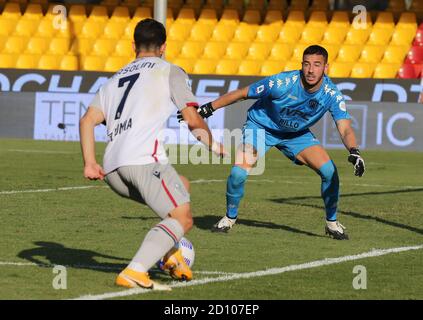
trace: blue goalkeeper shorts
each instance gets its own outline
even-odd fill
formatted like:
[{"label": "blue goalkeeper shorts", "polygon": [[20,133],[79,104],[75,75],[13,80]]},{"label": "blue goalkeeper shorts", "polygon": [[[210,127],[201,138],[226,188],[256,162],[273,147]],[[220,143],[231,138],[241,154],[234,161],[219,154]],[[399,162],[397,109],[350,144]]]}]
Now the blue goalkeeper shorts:
[{"label": "blue goalkeeper shorts", "polygon": [[271,147],[275,147],[283,153],[288,158],[296,164],[301,165],[303,164],[297,160],[296,157],[300,152],[309,147],[316,145],[320,145],[319,141],[309,129],[300,132],[286,133],[272,133],[266,130],[254,122],[247,120],[243,128],[243,144],[247,144],[252,145],[257,152],[259,157],[262,157]]}]

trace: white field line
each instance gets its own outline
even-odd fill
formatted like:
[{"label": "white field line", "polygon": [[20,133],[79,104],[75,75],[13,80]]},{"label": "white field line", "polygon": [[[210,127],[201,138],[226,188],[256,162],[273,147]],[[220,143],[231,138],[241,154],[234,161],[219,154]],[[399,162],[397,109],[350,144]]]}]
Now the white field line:
[{"label": "white field line", "polygon": [[43,150],[21,149],[8,149],[5,151],[12,152],[30,153],[34,153],[51,154],[76,154],[81,152],[62,151],[47,150]]},{"label": "white field line", "polygon": [[[383,256],[388,254],[423,249],[423,245],[415,245],[417,246],[402,247],[386,249],[374,249],[370,251],[359,254],[346,256],[335,258],[327,258],[310,262],[282,267],[243,273],[236,273],[229,275],[225,275],[212,278],[205,278],[188,282],[172,282],[170,287],[174,288],[201,285],[209,283],[224,282],[241,279],[247,279],[271,275],[281,274],[287,272],[308,269],[351,261],[373,257]],[[152,290],[137,288],[127,290],[96,295],[84,295],[74,299],[77,300],[96,300],[111,299],[115,298],[141,294],[152,292]]]},{"label": "white field line", "polygon": [[64,187],[48,189],[42,189],[22,190],[0,191],[0,195],[18,194],[27,193],[38,193],[47,192],[60,191],[79,190],[83,189],[100,188],[106,188],[106,186],[76,186],[74,187]]}]

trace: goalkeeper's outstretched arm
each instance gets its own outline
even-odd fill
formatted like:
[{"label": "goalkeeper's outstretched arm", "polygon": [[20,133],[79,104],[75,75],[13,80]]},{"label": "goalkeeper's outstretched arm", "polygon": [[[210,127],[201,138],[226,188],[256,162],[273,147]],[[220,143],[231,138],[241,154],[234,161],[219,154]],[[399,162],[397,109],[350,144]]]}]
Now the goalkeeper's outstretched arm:
[{"label": "goalkeeper's outstretched arm", "polygon": [[223,95],[217,99],[211,102],[211,107],[215,110],[232,104],[238,101],[247,99],[248,92],[249,90],[249,86],[229,92]]}]

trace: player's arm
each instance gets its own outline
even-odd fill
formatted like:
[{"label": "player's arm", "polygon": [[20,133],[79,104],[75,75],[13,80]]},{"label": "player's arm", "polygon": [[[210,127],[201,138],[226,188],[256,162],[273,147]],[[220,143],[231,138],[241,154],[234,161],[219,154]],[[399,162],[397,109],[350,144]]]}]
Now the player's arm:
[{"label": "player's arm", "polygon": [[345,146],[350,153],[348,159],[354,166],[355,171],[355,175],[360,177],[364,174],[365,170],[365,165],[364,160],[361,156],[359,151],[355,134],[354,130],[351,125],[351,119],[341,119],[336,122],[337,128],[339,132],[342,141]]},{"label": "player's arm", "polygon": [[103,180],[105,173],[103,169],[97,162],[95,156],[95,145],[94,128],[105,120],[103,113],[100,109],[90,106],[87,111],[84,115],[80,120],[80,141],[84,164],[84,176],[91,180],[96,180],[98,179]]}]

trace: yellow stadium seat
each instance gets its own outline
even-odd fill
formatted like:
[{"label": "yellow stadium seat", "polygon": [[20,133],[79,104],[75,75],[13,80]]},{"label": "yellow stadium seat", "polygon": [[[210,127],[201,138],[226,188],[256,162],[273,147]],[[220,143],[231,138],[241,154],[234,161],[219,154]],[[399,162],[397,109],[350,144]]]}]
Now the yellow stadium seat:
[{"label": "yellow stadium seat", "polygon": [[409,46],[411,45],[416,33],[416,31],[409,28],[396,28],[393,33],[392,36],[391,40],[391,44],[398,45],[404,45]]},{"label": "yellow stadium seat", "polygon": [[116,72],[129,63],[131,59],[128,57],[124,57],[110,56],[112,57],[108,57],[105,63],[104,70],[104,71],[109,72]]},{"label": "yellow stadium seat", "polygon": [[287,25],[294,26],[300,28],[304,28],[305,22],[304,13],[303,11],[299,11],[293,10],[294,11],[290,11],[290,12],[285,23]]},{"label": "yellow stadium seat", "polygon": [[393,29],[395,26],[393,14],[392,12],[382,11],[378,13],[374,26],[376,28],[382,28]]},{"label": "yellow stadium seat", "polygon": [[234,9],[233,9],[228,8],[224,9],[223,13],[219,22],[220,23],[224,24],[228,24],[237,26],[239,23],[239,16],[238,11]]},{"label": "yellow stadium seat", "polygon": [[126,24],[127,23],[124,24],[120,22],[114,21],[109,20],[104,29],[104,37],[110,39],[116,39],[116,40],[121,38],[125,30]]},{"label": "yellow stadium seat", "polygon": [[386,49],[383,56],[382,63],[390,63],[388,64],[402,63],[404,60],[408,52],[409,48],[407,44],[406,46],[402,45],[402,46],[391,45],[386,48]]},{"label": "yellow stadium seat", "polygon": [[61,28],[57,29],[56,34],[55,32],[55,37],[57,37],[71,39],[73,36],[71,32],[71,28],[68,23],[67,28]]},{"label": "yellow stadium seat", "polygon": [[[116,42],[115,48],[114,55],[123,57],[133,55],[134,53],[133,45],[131,40],[122,39]],[[170,41],[169,40],[168,45],[172,42]]]},{"label": "yellow stadium seat", "polygon": [[288,61],[291,57],[293,52],[294,46],[293,44],[279,43],[275,43],[272,48],[270,54],[269,59],[272,60]]},{"label": "yellow stadium seat", "polygon": [[336,61],[339,62],[356,62],[358,59],[361,53],[363,46],[357,45],[351,45],[346,44],[342,45],[338,53],[338,55]]},{"label": "yellow stadium seat", "polygon": [[320,27],[307,25],[303,30],[301,35],[300,42],[302,43],[309,44],[313,44],[320,43],[322,39],[326,29],[325,27]]},{"label": "yellow stadium seat", "polygon": [[224,57],[226,59],[239,60],[243,59],[246,55],[249,48],[249,43],[243,42],[230,42],[226,50],[226,53]]},{"label": "yellow stadium seat", "polygon": [[192,74],[214,74],[216,69],[216,66],[218,62],[218,60],[214,59],[197,59],[195,63]]},{"label": "yellow stadium seat", "polygon": [[255,75],[259,75],[261,70],[262,62],[261,60],[243,60],[240,64],[238,70],[238,75],[251,76]]},{"label": "yellow stadium seat", "polygon": [[0,35],[7,36],[11,35],[15,29],[15,25],[16,25],[18,20],[16,20],[4,18],[1,15],[0,18]]},{"label": "yellow stadium seat", "polygon": [[87,38],[96,39],[102,35],[104,31],[104,26],[96,21],[93,21],[87,20],[83,26],[82,30],[81,31],[80,37]]},{"label": "yellow stadium seat", "polygon": [[[127,23],[124,30],[124,35],[123,33],[122,39],[131,40],[133,40],[134,31],[136,26],[138,22],[136,19],[132,19],[129,23]],[[169,30],[168,28],[167,30]]]},{"label": "yellow stadium seat", "polygon": [[372,63],[361,62],[357,62],[353,67],[351,73],[351,77],[354,78],[372,78],[372,76],[374,72],[376,64]]},{"label": "yellow stadium seat", "polygon": [[352,26],[351,27],[347,33],[346,38],[344,42],[344,44],[355,45],[362,45],[367,42],[368,39],[370,34],[370,29],[357,29]]},{"label": "yellow stadium seat", "polygon": [[233,41],[244,42],[250,42],[254,40],[256,36],[258,28],[258,26],[244,23],[240,23],[238,27],[236,28],[235,33],[233,39]]},{"label": "yellow stadium seat", "polygon": [[137,7],[132,19],[138,21],[148,18],[152,18],[152,12],[150,7]]},{"label": "yellow stadium seat", "polygon": [[278,10],[282,11],[288,8],[287,0],[269,0],[267,9],[270,10]]},{"label": "yellow stadium seat", "polygon": [[98,5],[94,5],[89,15],[88,20],[90,21],[94,21],[96,22],[105,24],[109,18],[107,12],[107,8],[104,6]]},{"label": "yellow stadium seat", "polygon": [[260,42],[266,42],[273,43],[278,37],[281,30],[281,25],[277,25],[273,24],[269,25],[270,24],[264,24],[258,27],[255,41]]},{"label": "yellow stadium seat", "polygon": [[290,9],[291,10],[302,10],[306,11],[308,8],[309,1],[307,0],[291,0]]},{"label": "yellow stadium seat", "polygon": [[115,50],[116,42],[115,40],[111,39],[106,39],[102,38],[97,40],[96,40],[93,46],[92,50],[91,55],[96,56],[110,56],[111,53]]},{"label": "yellow stadium seat", "polygon": [[218,21],[217,18],[217,14],[215,9],[209,8],[204,8],[203,10],[202,8],[200,15],[197,21],[205,24],[216,25]]},{"label": "yellow stadium seat", "polygon": [[69,14],[69,19],[72,21],[85,21],[87,18],[86,10],[84,5],[73,5],[70,7]]},{"label": "yellow stadium seat", "polygon": [[284,69],[285,63],[286,62],[282,61],[266,60],[268,61],[264,61],[261,68],[260,73],[261,76],[267,76],[279,73],[283,71]]},{"label": "yellow stadium seat", "polygon": [[260,10],[266,6],[266,0],[249,0],[247,5],[246,9],[258,9]]},{"label": "yellow stadium seat", "polygon": [[282,12],[279,10],[267,10],[264,20],[264,24],[273,24],[277,25],[281,27],[283,24],[283,19]]},{"label": "yellow stadium seat", "polygon": [[65,38],[52,38],[47,53],[55,55],[64,55],[68,53],[69,49],[70,40]]},{"label": "yellow stadium seat", "polygon": [[326,12],[322,11],[312,11],[308,22],[307,25],[310,26],[322,28],[326,28],[328,24],[327,19]]},{"label": "yellow stadium seat", "polygon": [[373,25],[372,17],[370,12],[368,12],[364,20],[361,14],[354,17],[351,24],[351,28],[353,28],[361,30],[365,30],[370,31]]},{"label": "yellow stadium seat", "polygon": [[330,65],[329,66],[329,71],[328,75],[331,77],[338,78],[348,78],[350,75],[352,70],[353,64],[354,63],[342,62],[335,62]]},{"label": "yellow stadium seat", "polygon": [[4,8],[1,16],[4,18],[17,20],[18,19],[21,17],[21,12],[19,4],[15,3],[7,2]]},{"label": "yellow stadium seat", "polygon": [[60,62],[61,56],[55,55],[42,55],[40,58],[39,62],[38,60],[38,69],[49,70],[59,70],[60,66]]},{"label": "yellow stadium seat", "polygon": [[105,60],[103,57],[95,56],[85,56],[82,60],[82,66],[81,70],[86,71],[102,71],[104,70]]},{"label": "yellow stadium seat", "polygon": [[225,8],[228,8],[233,9],[238,11],[239,13],[243,11],[244,7],[244,0],[227,0],[227,6],[226,4]]},{"label": "yellow stadium seat", "polygon": [[305,44],[302,43],[298,44],[294,47],[292,58],[291,56],[291,61],[294,62],[302,62],[303,58],[303,53],[305,49],[309,46],[309,44]]},{"label": "yellow stadium seat", "polygon": [[285,64],[284,71],[287,71],[298,70],[302,69],[302,63],[298,61],[291,61],[293,60],[289,61]]},{"label": "yellow stadium seat", "polygon": [[176,17],[176,22],[185,24],[192,25],[196,22],[195,13],[194,9],[192,8],[182,8],[179,12],[177,18]]},{"label": "yellow stadium seat", "polygon": [[203,0],[185,0],[185,3],[182,9],[187,8],[192,8],[194,11],[195,15],[198,15],[200,11],[203,4]]},{"label": "yellow stadium seat", "polygon": [[[165,54],[166,58],[167,59],[171,61],[175,59],[179,54],[181,50],[182,46],[184,42],[182,41],[169,40],[167,42]],[[123,56],[128,54],[123,54],[129,50],[125,49],[119,54],[117,54]]]},{"label": "yellow stadium seat", "polygon": [[329,27],[333,27],[335,28],[339,27],[344,28],[349,28],[350,26],[349,17],[348,12],[344,11],[334,11],[332,18],[330,22]]},{"label": "yellow stadium seat", "polygon": [[216,66],[216,70],[215,73],[219,75],[236,75],[238,71],[239,66],[241,62],[240,60],[228,59],[221,59]]},{"label": "yellow stadium seat", "polygon": [[180,67],[187,73],[192,73],[194,66],[194,62],[192,59],[186,58],[177,58],[172,62],[176,65]]},{"label": "yellow stadium seat", "polygon": [[177,20],[176,22],[172,24],[168,32],[168,39],[170,40],[174,40],[183,41],[188,38],[189,35],[191,31],[191,25],[185,23],[181,23]]},{"label": "yellow stadium seat", "polygon": [[15,66],[16,60],[16,56],[15,54],[1,53],[0,54],[0,68],[14,68]]},{"label": "yellow stadium seat", "polygon": [[360,57],[359,62],[376,63],[380,62],[384,53],[386,48],[385,46],[373,45],[366,45],[363,49]]},{"label": "yellow stadium seat", "polygon": [[348,27],[340,27],[342,26],[336,27],[331,26],[326,29],[326,30],[323,37],[322,43],[325,44],[336,44],[338,45],[343,43],[345,38],[348,31]]},{"label": "yellow stadium seat", "polygon": [[266,60],[269,55],[272,48],[272,44],[270,43],[263,43],[256,42],[252,43],[248,50],[248,53],[246,59],[255,60]]},{"label": "yellow stadium seat", "polygon": [[367,44],[378,45],[386,45],[388,44],[390,40],[394,30],[393,29],[381,28],[374,27],[371,33],[367,42]]},{"label": "yellow stadium seat", "polygon": [[211,37],[214,27],[212,24],[207,24],[202,22],[198,22],[196,23],[195,23],[191,30],[188,40],[201,41],[208,41]]},{"label": "yellow stadium seat", "polygon": [[414,12],[402,12],[399,20],[396,26],[397,27],[406,28],[410,28],[415,30],[417,27],[417,20],[416,13]]},{"label": "yellow stadium seat", "polygon": [[218,23],[215,27],[212,34],[211,40],[216,41],[225,41],[227,42],[232,40],[236,29],[238,25],[232,24],[222,23]]},{"label": "yellow stadium seat", "polygon": [[313,0],[312,7],[311,5],[311,10],[328,10],[329,8],[329,0]]},{"label": "yellow stadium seat", "polygon": [[19,54],[24,51],[29,40],[29,38],[28,37],[16,36],[10,36],[7,40],[4,47],[3,52],[3,53],[18,54]]},{"label": "yellow stadium seat", "polygon": [[79,70],[79,63],[77,57],[73,55],[65,55],[67,56],[63,56],[60,63],[60,70],[68,71],[72,71]]},{"label": "yellow stadium seat", "polygon": [[202,57],[206,59],[219,59],[223,57],[226,51],[228,44],[227,42],[209,41],[211,42],[207,42],[204,48],[203,55]]},{"label": "yellow stadium seat", "polygon": [[89,55],[92,49],[93,44],[93,40],[92,39],[84,38],[76,38],[75,40],[74,38],[71,48],[71,52],[76,55],[82,55],[84,56]]},{"label": "yellow stadium seat", "polygon": [[41,19],[43,16],[42,8],[40,4],[36,4],[32,3],[30,4],[28,4],[26,8],[24,13],[23,18],[30,19]]},{"label": "yellow stadium seat", "polygon": [[301,35],[303,28],[301,27],[302,28],[295,26],[285,24],[282,28],[280,32],[279,36],[277,40],[278,42],[289,43],[293,43],[291,44],[297,43]]},{"label": "yellow stadium seat", "polygon": [[38,65],[38,62],[40,57],[39,55],[27,54],[20,54],[17,58],[15,68],[20,69],[36,69]]},{"label": "yellow stadium seat", "polygon": [[321,44],[321,46],[322,46],[327,50],[328,54],[328,63],[332,63],[336,58],[338,54],[340,47],[340,45],[334,44]]},{"label": "yellow stadium seat", "polygon": [[249,9],[245,11],[242,21],[249,24],[257,24],[257,25],[261,23],[261,15],[259,10],[251,9]]},{"label": "yellow stadium seat", "polygon": [[1,35],[0,36],[0,51],[1,53],[3,49],[8,38],[7,36]]},{"label": "yellow stadium seat", "polygon": [[31,37],[29,36],[31,36],[36,32],[39,22],[38,20],[31,19],[27,19],[21,18],[18,22],[15,27],[14,35]]},{"label": "yellow stadium seat", "polygon": [[128,22],[130,19],[129,11],[127,7],[122,6],[118,6],[114,8],[110,21],[112,21],[124,23]]},{"label": "yellow stadium seat", "polygon": [[51,39],[45,38],[37,37],[33,37],[29,39],[25,53],[34,54],[39,54],[39,55],[43,54],[47,50],[50,40]]},{"label": "yellow stadium seat", "polygon": [[379,63],[376,67],[373,76],[373,78],[384,79],[396,78],[396,76],[402,64],[403,63]]},{"label": "yellow stadium seat", "polygon": [[185,41],[181,49],[181,51],[178,57],[183,58],[189,58],[194,59],[199,58],[202,54],[204,49],[205,43],[204,41]]},{"label": "yellow stadium seat", "polygon": [[43,18],[40,22],[36,31],[34,35],[40,37],[45,37],[50,38],[54,36],[56,32],[56,30],[53,25],[52,21],[50,19]]}]

